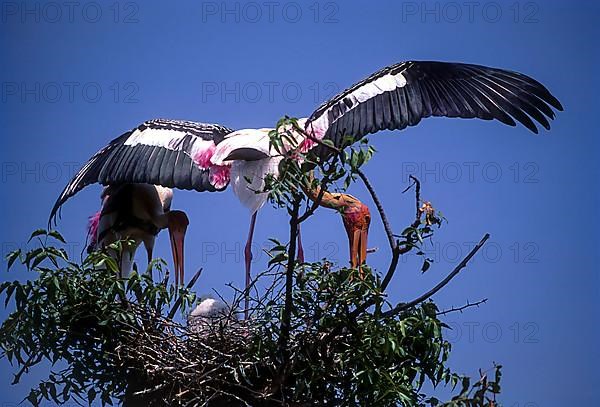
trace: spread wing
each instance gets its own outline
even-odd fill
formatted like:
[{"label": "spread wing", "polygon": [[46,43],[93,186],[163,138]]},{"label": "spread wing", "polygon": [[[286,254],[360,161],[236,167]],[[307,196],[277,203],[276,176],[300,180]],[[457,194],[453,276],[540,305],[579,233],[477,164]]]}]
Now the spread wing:
[{"label": "spread wing", "polygon": [[[398,130],[417,125],[423,118],[435,116],[467,118],[494,119],[514,127],[517,120],[534,133],[538,132],[534,120],[547,129],[550,127],[548,119],[554,119],[553,108],[562,110],[561,104],[542,84],[528,76],[512,71],[469,64],[427,61],[408,61],[386,67],[342,92],[320,106],[310,117],[305,127],[317,137],[332,140],[337,147],[341,147],[344,135],[351,135],[355,140],[384,129]],[[324,147],[318,147],[318,155],[324,155]]]},{"label": "spread wing", "polygon": [[115,139],[95,154],[79,171],[63,190],[51,211],[49,224],[55,219],[60,207],[71,197],[88,185],[96,183],[107,185],[130,183],[144,183],[173,188],[201,191],[216,191],[225,189],[229,181],[229,167],[212,165],[210,159],[218,143],[233,130],[219,125],[176,120],[157,119],[145,122]]}]

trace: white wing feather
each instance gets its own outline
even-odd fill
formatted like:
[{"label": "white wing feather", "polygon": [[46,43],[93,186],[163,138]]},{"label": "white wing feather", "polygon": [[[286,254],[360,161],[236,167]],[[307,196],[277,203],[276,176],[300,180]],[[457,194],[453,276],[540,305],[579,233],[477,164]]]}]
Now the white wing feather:
[{"label": "white wing feather", "polygon": [[270,129],[241,129],[230,134],[216,146],[214,153],[211,158],[211,162],[216,165],[223,165],[236,150],[252,150],[258,153],[257,155],[263,157],[271,156],[270,150],[268,133]]}]

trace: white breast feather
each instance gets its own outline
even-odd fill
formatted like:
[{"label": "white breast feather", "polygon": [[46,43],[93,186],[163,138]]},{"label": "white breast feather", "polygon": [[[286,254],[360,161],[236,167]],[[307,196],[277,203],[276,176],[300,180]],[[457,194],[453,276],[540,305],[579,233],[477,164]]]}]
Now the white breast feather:
[{"label": "white breast feather", "polygon": [[253,213],[260,209],[264,204],[268,197],[268,193],[257,193],[257,191],[263,191],[265,184],[264,180],[268,173],[278,177],[278,167],[281,157],[274,157],[253,161],[234,161],[231,170],[231,182],[234,192],[242,204],[248,208]]}]

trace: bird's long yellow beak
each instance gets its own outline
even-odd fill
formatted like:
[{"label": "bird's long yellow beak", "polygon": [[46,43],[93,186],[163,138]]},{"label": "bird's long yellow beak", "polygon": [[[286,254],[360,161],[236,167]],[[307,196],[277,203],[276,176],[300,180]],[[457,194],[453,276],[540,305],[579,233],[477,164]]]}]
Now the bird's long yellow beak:
[{"label": "bird's long yellow beak", "polygon": [[189,221],[186,214],[180,211],[172,211],[169,215],[169,233],[173,258],[175,275],[175,284],[182,287],[184,283],[184,244],[186,231]]},{"label": "bird's long yellow beak", "polygon": [[351,233],[349,241],[350,251],[350,262],[352,268],[356,268],[365,263],[367,254],[368,229],[356,229]]},{"label": "bird's long yellow beak", "polygon": [[176,232],[170,231],[170,238],[173,258],[175,274],[175,279],[176,285],[183,285],[184,275],[184,244],[185,234],[180,232]]}]

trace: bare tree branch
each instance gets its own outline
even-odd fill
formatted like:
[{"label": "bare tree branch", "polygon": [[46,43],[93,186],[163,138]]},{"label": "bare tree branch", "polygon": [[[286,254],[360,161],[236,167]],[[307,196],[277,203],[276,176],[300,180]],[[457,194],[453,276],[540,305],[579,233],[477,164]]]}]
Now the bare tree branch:
[{"label": "bare tree branch", "polygon": [[407,192],[414,184],[415,186],[415,194],[416,208],[416,212],[415,217],[420,220],[420,213],[421,215],[420,206],[420,200],[421,202],[420,193],[420,188],[421,188],[419,179],[412,175],[408,177],[413,180],[413,183],[410,185],[404,190],[401,192],[403,193]]},{"label": "bare tree branch", "polygon": [[388,270],[385,275],[381,286],[382,291],[386,290],[397,268],[400,255],[403,254],[399,246],[396,246],[393,251],[392,256]]},{"label": "bare tree branch", "polygon": [[[406,243],[404,247],[400,247],[400,242],[397,241],[393,249],[392,259],[387,272],[382,282],[382,291],[386,290],[397,268],[399,256],[408,252],[413,248],[410,244]],[[420,181],[414,176],[410,174],[410,179],[413,179],[413,184],[409,185],[403,192],[404,193],[409,190],[412,185],[415,185],[415,196],[416,208],[415,219],[411,225],[413,228],[417,228],[421,219],[421,213],[419,204],[420,202]]]},{"label": "bare tree branch", "polygon": [[281,334],[279,340],[279,349],[282,355],[282,373],[286,370],[287,360],[287,348],[291,326],[291,317],[293,297],[292,298],[293,286],[293,276],[296,260],[295,261],[298,229],[299,223],[299,210],[301,202],[301,196],[297,196],[292,206],[290,222],[290,236],[288,252],[285,287],[285,293],[284,308],[281,321]]},{"label": "bare tree branch", "polygon": [[365,185],[371,196],[376,206],[383,224],[388,240],[392,253],[396,249],[397,243],[394,238],[393,233],[382,204],[378,197],[374,188],[365,173],[361,170],[357,168],[356,172],[359,176]]},{"label": "bare tree branch", "polygon": [[[394,242],[392,246],[392,258],[389,266],[381,285],[381,291],[384,293],[394,275],[397,268],[400,256],[410,251],[413,247],[407,242],[402,242],[394,241],[394,235],[392,232],[383,207],[366,175],[359,170],[359,175],[369,190],[379,212],[388,236],[388,240]],[[411,175],[410,177],[414,182],[406,188],[403,193],[407,191],[414,185],[416,186],[415,194],[416,208],[416,212],[415,219],[411,226],[415,228],[419,225],[421,216],[420,205],[420,181],[415,177]],[[357,316],[376,302],[376,298],[372,298],[353,311],[352,315]]]},{"label": "bare tree branch", "polygon": [[485,298],[481,300],[473,303],[469,303],[468,299],[466,304],[460,307],[452,307],[449,309],[441,311],[436,314],[438,316],[445,315],[454,312],[461,312],[466,309],[472,307],[477,307],[482,304],[487,302],[488,298]]},{"label": "bare tree branch", "polygon": [[490,237],[489,233],[486,233],[480,241],[471,251],[455,268],[447,277],[430,290],[417,298],[407,303],[400,303],[390,310],[383,313],[383,317],[390,317],[421,303],[429,298],[436,293],[446,285],[464,268],[471,259],[480,249]]}]

